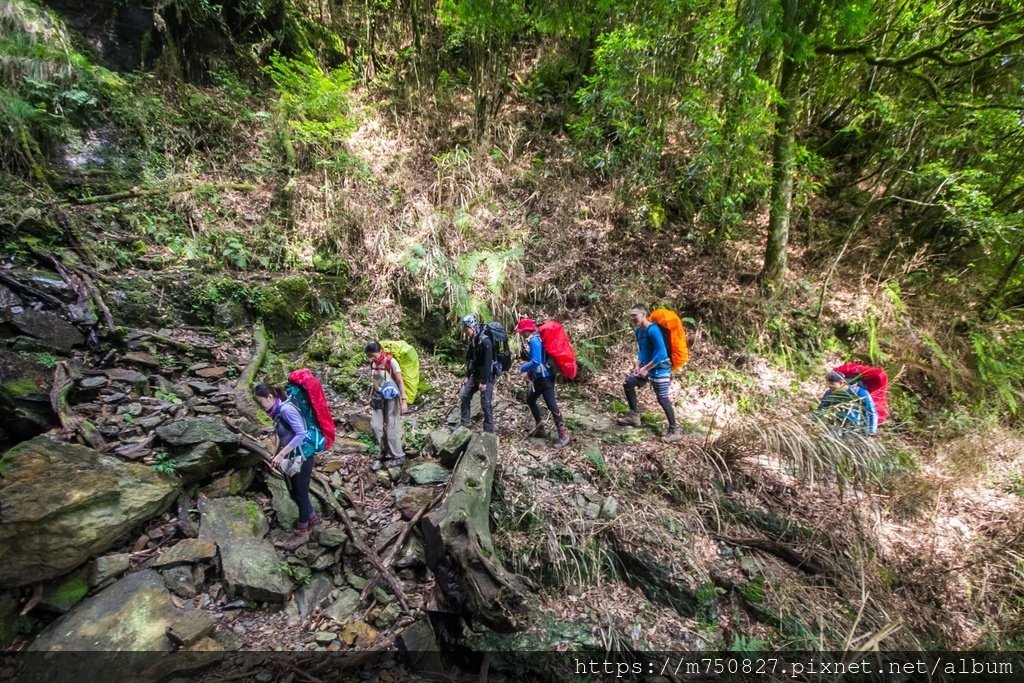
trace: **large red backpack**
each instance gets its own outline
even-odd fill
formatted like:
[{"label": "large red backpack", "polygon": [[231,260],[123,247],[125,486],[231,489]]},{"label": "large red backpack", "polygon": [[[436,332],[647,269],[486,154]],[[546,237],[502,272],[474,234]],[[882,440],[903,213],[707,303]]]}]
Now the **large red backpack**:
[{"label": "large red backpack", "polygon": [[545,351],[552,360],[563,377],[570,380],[575,378],[577,374],[577,364],[575,354],[567,335],[562,325],[557,320],[548,320],[537,328]]},{"label": "large red backpack", "polygon": [[302,388],[306,395],[310,409],[327,442],[325,448],[330,448],[336,437],[336,431],[334,421],[330,411],[322,385],[315,375],[309,369],[298,369],[288,375],[288,382]]},{"label": "large red backpack", "polygon": [[887,392],[888,378],[884,369],[851,362],[834,368],[834,371],[841,373],[849,383],[862,382],[870,395],[875,405],[878,424],[882,424],[886,419],[888,414],[887,401]]}]

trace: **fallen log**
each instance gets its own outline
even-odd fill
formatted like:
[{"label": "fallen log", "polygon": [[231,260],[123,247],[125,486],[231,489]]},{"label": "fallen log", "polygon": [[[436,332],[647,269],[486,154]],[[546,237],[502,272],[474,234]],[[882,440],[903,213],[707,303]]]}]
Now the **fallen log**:
[{"label": "fallen log", "polygon": [[235,183],[202,183],[196,184],[173,183],[155,187],[135,187],[129,190],[83,198],[73,200],[76,205],[91,205],[144,197],[174,194],[181,192],[203,189],[230,189],[242,191],[252,191],[256,189],[256,185]]},{"label": "fallen log", "polygon": [[64,264],[55,254],[46,254],[48,259],[62,278],[79,296],[78,304],[86,307],[91,300],[109,332],[113,333],[115,329],[113,318],[111,313],[104,301],[102,295],[85,269]]},{"label": "fallen log", "polygon": [[107,449],[107,444],[91,422],[79,419],[72,410],[66,398],[75,381],[75,375],[69,367],[66,361],[62,361],[55,367],[53,385],[50,392],[50,400],[52,409],[57,416],[65,433],[71,436],[77,436],[86,444],[92,448],[101,452]]},{"label": "fallen log", "polygon": [[520,630],[526,626],[522,608],[525,601],[527,586],[525,579],[506,570],[497,557],[490,535],[490,510],[491,494],[498,449],[498,438],[492,434],[474,435],[452,475],[448,491],[441,507],[425,517],[421,523],[426,553],[426,563],[435,576],[435,602],[439,611],[478,621],[495,631],[506,633]]},{"label": "fallen log", "polygon": [[252,397],[252,387],[256,374],[262,366],[267,354],[268,342],[265,328],[261,319],[253,326],[253,336],[255,347],[252,357],[240,375],[235,385],[234,394],[235,403],[239,413],[254,422],[258,422],[260,412]]},{"label": "fallen log", "polygon": [[[87,249],[75,230],[67,213],[57,204],[53,202],[52,206],[56,220],[63,231],[68,243],[86,266],[91,270],[96,264],[96,259],[91,252]],[[93,269],[93,274],[96,274]]]},{"label": "fallen log", "polygon": [[100,313],[108,332],[113,333],[115,329],[115,324],[110,310],[103,299],[102,295],[90,276],[82,269],[77,269],[80,276],[94,304]]}]

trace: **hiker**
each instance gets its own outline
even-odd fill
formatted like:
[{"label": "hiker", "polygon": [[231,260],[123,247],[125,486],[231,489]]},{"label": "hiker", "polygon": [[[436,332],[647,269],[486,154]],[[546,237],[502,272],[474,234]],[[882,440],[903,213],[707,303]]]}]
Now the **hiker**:
[{"label": "hiker", "polygon": [[309,529],[321,522],[320,517],[313,511],[309,491],[314,465],[314,457],[304,455],[299,448],[306,438],[307,427],[300,411],[290,400],[282,387],[261,383],[253,389],[254,398],[273,420],[278,442],[272,464],[284,472],[288,482],[289,493],[299,509],[299,519],[293,535],[277,544],[286,550],[294,550],[307,541]]},{"label": "hiker", "polygon": [[527,318],[521,318],[514,331],[519,334],[530,333],[524,351],[524,358],[527,362],[521,365],[519,371],[526,374],[534,385],[528,395],[526,401],[535,422],[535,425],[529,436],[544,436],[543,425],[538,401],[542,396],[551,414],[557,429],[558,437],[556,448],[562,448],[569,443],[570,438],[556,400],[553,372],[539,332],[534,320]]},{"label": "hiker", "polygon": [[467,342],[466,355],[467,379],[460,391],[461,426],[469,428],[471,424],[471,398],[479,390],[484,420],[483,429],[485,433],[494,433],[493,400],[493,390],[495,350],[491,336],[485,333],[484,326],[476,314],[470,313],[462,318],[463,337]]},{"label": "hiker", "polygon": [[869,437],[877,435],[878,418],[875,404],[868,390],[855,381],[852,385],[842,373],[833,370],[826,373],[825,377],[827,388],[821,399],[815,412],[820,415],[827,415],[837,426],[862,428]]},{"label": "hiker", "polygon": [[668,430],[663,438],[666,443],[678,442],[683,438],[678,429],[673,406],[669,397],[671,374],[671,360],[660,327],[649,319],[645,305],[637,304],[630,309],[629,318],[634,327],[634,332],[638,347],[638,353],[632,369],[623,384],[624,390],[629,407],[629,414],[618,419],[618,424],[639,427],[641,423],[636,389],[649,381],[668,420]]},{"label": "hiker", "polygon": [[[385,352],[378,340],[367,343],[364,349],[371,368],[372,389],[370,398],[371,416],[371,429],[380,448],[381,462],[373,469],[397,467],[403,465],[406,461],[402,445],[402,422],[401,415],[408,412],[407,393],[400,366],[394,357]],[[385,455],[391,456],[385,460]]]}]

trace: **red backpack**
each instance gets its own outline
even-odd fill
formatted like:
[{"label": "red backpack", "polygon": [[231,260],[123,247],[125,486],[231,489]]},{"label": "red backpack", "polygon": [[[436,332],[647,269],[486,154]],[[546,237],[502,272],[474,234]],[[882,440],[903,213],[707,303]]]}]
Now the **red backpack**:
[{"label": "red backpack", "polygon": [[882,424],[886,419],[888,414],[887,401],[887,392],[888,378],[884,369],[874,367],[858,363],[851,362],[834,368],[834,372],[839,372],[846,378],[848,383],[862,382],[870,395],[875,405],[878,425]]},{"label": "red backpack", "polygon": [[540,325],[538,331],[545,351],[552,360],[563,377],[570,380],[575,378],[577,374],[577,366],[575,354],[564,328],[558,321],[552,319]]},{"label": "red backpack", "polygon": [[326,397],[320,382],[314,374],[308,369],[293,370],[288,376],[288,382],[300,387],[305,391],[309,406],[326,440],[326,448],[330,448],[336,437],[336,431],[334,421],[327,403]]}]

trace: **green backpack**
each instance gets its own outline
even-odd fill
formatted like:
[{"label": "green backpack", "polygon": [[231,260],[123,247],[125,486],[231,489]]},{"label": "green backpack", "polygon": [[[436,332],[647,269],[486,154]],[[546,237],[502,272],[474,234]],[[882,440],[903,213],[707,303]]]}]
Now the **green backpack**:
[{"label": "green backpack", "polygon": [[418,353],[411,345],[404,341],[398,340],[380,340],[380,344],[384,351],[393,357],[398,362],[404,383],[407,403],[412,404],[417,396],[420,371]]}]

